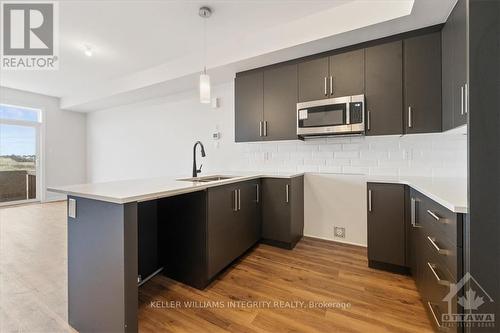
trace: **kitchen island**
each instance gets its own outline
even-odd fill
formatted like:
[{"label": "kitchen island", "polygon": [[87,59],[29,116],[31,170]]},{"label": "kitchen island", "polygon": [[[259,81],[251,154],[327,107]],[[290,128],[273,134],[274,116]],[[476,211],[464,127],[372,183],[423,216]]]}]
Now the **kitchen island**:
[{"label": "kitchen island", "polygon": [[169,177],[56,187],[48,190],[68,195],[68,319],[71,326],[80,331],[136,332],[138,328],[137,318],[139,285],[153,275],[164,269],[163,273],[172,278],[201,289],[210,283],[217,274],[260,240],[276,246],[292,249],[303,233],[303,173],[264,174],[260,173],[225,173],[220,176],[178,179]]}]

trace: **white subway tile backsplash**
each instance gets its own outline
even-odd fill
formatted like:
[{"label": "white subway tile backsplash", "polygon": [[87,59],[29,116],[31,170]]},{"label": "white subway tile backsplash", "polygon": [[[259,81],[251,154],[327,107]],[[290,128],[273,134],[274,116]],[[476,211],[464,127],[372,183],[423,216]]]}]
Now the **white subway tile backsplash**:
[{"label": "white subway tile backsplash", "polygon": [[304,165],[309,166],[307,165],[322,166],[326,165],[326,160],[324,159],[319,159],[313,158],[315,159],[304,159]]},{"label": "white subway tile backsplash", "polygon": [[409,161],[405,160],[382,160],[380,161],[379,162],[379,166],[382,167],[390,167],[405,168],[409,167]]},{"label": "white subway tile backsplash", "polygon": [[334,158],[336,159],[327,160],[326,163],[328,165],[335,166],[333,165],[342,166],[349,165],[351,164],[351,160],[350,159]]},{"label": "white subway tile backsplash", "polygon": [[330,152],[341,151],[342,149],[342,144],[336,143],[331,143],[333,144],[329,144],[319,145],[319,151],[326,151]]},{"label": "white subway tile backsplash", "polygon": [[335,152],[334,154],[334,158],[351,158],[349,159],[355,158],[359,158],[359,151],[343,151],[341,152]]},{"label": "white subway tile backsplash", "polygon": [[261,151],[264,152],[278,152],[278,145],[274,143],[269,143],[267,144],[261,144]]},{"label": "white subway tile backsplash", "polygon": [[352,160],[351,161],[351,166],[355,166],[370,167],[374,167],[378,166],[379,162],[377,160],[373,160],[356,159]]},{"label": "white subway tile backsplash", "polygon": [[399,176],[399,170],[398,168],[382,167],[372,167],[374,168],[370,168],[370,175],[381,176]]},{"label": "white subway tile backsplash", "polygon": [[369,173],[369,168],[367,167],[342,166],[342,173],[351,174],[357,174],[368,175]]},{"label": "white subway tile backsplash", "polygon": [[322,151],[324,152],[313,152],[312,154],[313,158],[329,159],[333,159],[334,155],[334,153],[332,152],[326,152]]},{"label": "white subway tile backsplash", "polygon": [[253,170],[296,171],[365,174],[385,176],[425,176],[448,177],[466,177],[467,154],[466,145],[466,136],[459,134],[446,134],[436,133],[434,134],[370,137],[342,137],[320,138],[303,141],[297,141],[243,144],[236,145],[242,147],[242,160],[246,167]]},{"label": "white subway tile backsplash", "polygon": [[342,167],[340,166],[334,166],[328,165],[326,166],[320,166],[319,171],[319,172],[326,173],[342,173]]},{"label": "white subway tile backsplash", "polygon": [[285,144],[279,144],[278,147],[278,152],[292,152],[297,151],[297,144],[293,143],[289,143]]}]

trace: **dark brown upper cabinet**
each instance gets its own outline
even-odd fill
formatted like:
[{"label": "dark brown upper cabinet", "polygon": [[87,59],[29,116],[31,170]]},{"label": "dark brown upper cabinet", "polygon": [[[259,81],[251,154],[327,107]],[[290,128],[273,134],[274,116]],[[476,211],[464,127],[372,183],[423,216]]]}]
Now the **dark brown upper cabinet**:
[{"label": "dark brown upper cabinet", "polygon": [[263,140],[290,140],[297,139],[296,103],[298,99],[297,96],[297,64],[291,64],[272,68],[264,71],[264,109]]},{"label": "dark brown upper cabinet", "polygon": [[441,132],[442,128],[441,77],[441,32],[435,32],[428,34],[406,39],[403,41],[404,51],[404,98],[405,102],[404,115],[404,132],[408,134],[415,133]]},{"label": "dark brown upper cabinet", "polygon": [[366,135],[378,135],[403,134],[403,88],[402,41],[398,41],[365,48],[365,78],[366,120]]},{"label": "dark brown upper cabinet", "polygon": [[235,81],[235,142],[261,141],[263,137],[263,116],[264,91],[263,87],[264,75],[262,71],[246,73],[237,75]]},{"label": "dark brown upper cabinet", "polygon": [[453,12],[454,14],[441,32],[441,26],[435,26],[379,42],[370,42],[357,49],[342,53],[336,50],[325,56],[319,55],[291,61],[245,72],[237,73],[235,81],[235,142],[287,140],[296,139],[296,103],[352,95],[365,94],[366,106],[366,135],[390,135],[439,132],[465,123],[467,92],[465,64],[465,51],[455,51],[465,49],[465,15],[459,15],[464,9],[464,0],[460,0]]},{"label": "dark brown upper cabinet", "polygon": [[466,28],[466,0],[459,0],[455,6],[442,30],[442,85],[443,113],[443,130],[448,130],[466,124],[467,120],[467,97],[468,92],[466,64],[467,49],[466,42],[467,37]]},{"label": "dark brown upper cabinet", "polygon": [[299,63],[298,68],[298,86],[299,102],[354,95],[364,94],[364,49],[360,49],[352,51],[338,54],[328,57],[324,57]]},{"label": "dark brown upper cabinet", "polygon": [[353,51],[338,54],[330,57],[329,62],[330,75],[328,84],[330,97],[339,97],[363,94],[365,90],[364,81],[364,63],[365,49],[360,49]]},{"label": "dark brown upper cabinet", "polygon": [[324,99],[329,97],[328,83],[329,77],[329,58],[326,57],[321,58],[298,63],[298,86],[299,102]]},{"label": "dark brown upper cabinet", "polygon": [[404,185],[397,184],[367,183],[368,214],[368,257],[370,267],[376,267],[382,264],[394,265],[404,267],[406,264],[406,257],[405,234],[406,227],[405,222],[405,190]]}]

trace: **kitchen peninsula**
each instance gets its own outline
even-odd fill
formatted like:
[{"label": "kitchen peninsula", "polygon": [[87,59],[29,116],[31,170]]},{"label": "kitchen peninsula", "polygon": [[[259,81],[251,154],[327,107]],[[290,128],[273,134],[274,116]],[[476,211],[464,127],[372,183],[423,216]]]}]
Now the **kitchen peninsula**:
[{"label": "kitchen peninsula", "polygon": [[79,331],[137,331],[138,287],[152,276],[161,271],[168,276],[196,288],[203,289],[225,268],[259,241],[291,250],[302,236],[304,223],[303,173],[261,174],[257,173],[229,174],[183,179],[159,178],[76,185],[49,189],[68,195],[68,317],[70,325]]}]

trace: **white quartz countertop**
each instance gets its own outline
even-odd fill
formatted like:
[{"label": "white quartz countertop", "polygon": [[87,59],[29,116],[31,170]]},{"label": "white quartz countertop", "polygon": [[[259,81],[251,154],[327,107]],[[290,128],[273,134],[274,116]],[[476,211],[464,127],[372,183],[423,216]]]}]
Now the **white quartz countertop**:
[{"label": "white quartz countertop", "polygon": [[[233,176],[233,178],[205,183],[180,180],[191,177],[165,177],[84,184],[48,188],[49,191],[75,196],[122,204],[130,202],[150,200],[203,190],[207,188],[259,178],[292,178],[305,174],[299,172],[295,173],[243,172],[221,172],[199,176],[200,178],[219,175],[226,176]],[[365,176],[367,182],[372,182],[406,184],[416,190],[455,213],[467,213],[467,182],[465,178],[447,178],[413,177],[369,176]]]},{"label": "white quartz countertop", "polygon": [[53,192],[62,193],[68,195],[122,204],[130,202],[150,200],[203,190],[212,187],[259,178],[291,178],[303,175],[305,173],[286,173],[282,172],[278,173],[243,172],[222,172],[206,175],[200,175],[199,178],[211,176],[232,176],[233,178],[209,182],[197,182],[182,180],[192,177],[165,177],[142,179],[137,179],[97,183],[82,184],[56,187],[49,187],[48,190]]},{"label": "white quartz countertop", "polygon": [[464,178],[442,178],[420,177],[403,177],[367,176],[367,181],[371,182],[390,183],[405,184],[409,186],[455,213],[467,213],[467,180]]}]

